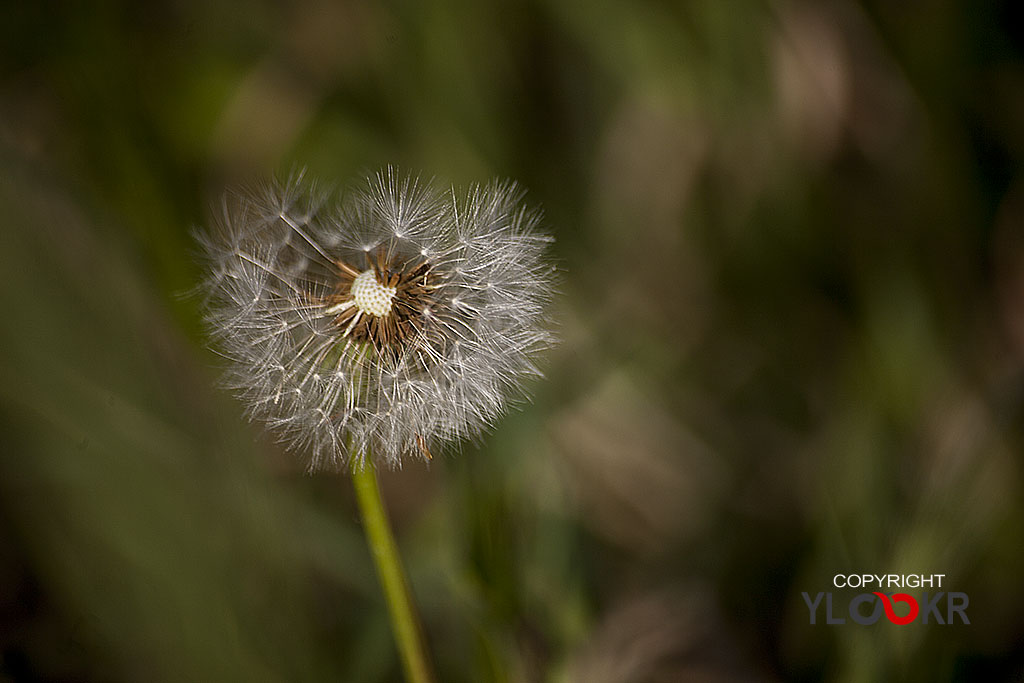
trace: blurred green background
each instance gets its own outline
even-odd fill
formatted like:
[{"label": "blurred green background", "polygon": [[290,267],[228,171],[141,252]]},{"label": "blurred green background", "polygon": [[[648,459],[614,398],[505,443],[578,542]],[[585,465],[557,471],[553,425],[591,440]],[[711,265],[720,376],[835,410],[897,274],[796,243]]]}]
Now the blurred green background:
[{"label": "blurred green background", "polygon": [[[396,681],[401,671],[346,476],[308,476],[216,386],[218,358],[207,349],[193,289],[200,275],[190,230],[205,223],[225,186],[302,166],[343,188],[388,163],[459,184],[509,176],[524,184],[555,237],[562,294],[550,317],[563,342],[544,360],[548,379],[486,439],[382,477],[441,681],[667,682],[672,681],[991,681],[1024,679],[1024,174],[1024,14],[1016,2],[807,0],[636,2],[566,0],[242,3],[2,3],[0,47],[0,681]],[[801,592],[835,591],[837,606],[858,592],[832,588],[833,574],[860,572],[946,574],[944,588],[969,593],[971,625],[811,625]]]}]

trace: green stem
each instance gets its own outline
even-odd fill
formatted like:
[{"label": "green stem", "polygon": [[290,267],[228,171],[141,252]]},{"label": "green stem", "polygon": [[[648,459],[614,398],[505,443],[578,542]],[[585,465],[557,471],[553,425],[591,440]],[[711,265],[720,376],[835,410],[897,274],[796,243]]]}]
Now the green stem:
[{"label": "green stem", "polygon": [[395,539],[381,497],[375,469],[368,458],[362,463],[354,462],[352,466],[352,477],[359,507],[368,541],[387,603],[394,633],[406,678],[409,683],[431,683],[432,677],[422,640],[422,635],[413,605],[407,580],[403,570]]}]

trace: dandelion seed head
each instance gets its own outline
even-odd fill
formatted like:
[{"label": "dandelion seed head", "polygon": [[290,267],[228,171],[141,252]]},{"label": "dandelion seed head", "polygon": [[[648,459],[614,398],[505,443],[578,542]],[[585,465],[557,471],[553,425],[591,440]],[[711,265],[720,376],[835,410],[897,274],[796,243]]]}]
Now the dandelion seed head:
[{"label": "dandelion seed head", "polygon": [[494,423],[511,401],[524,397],[523,381],[539,374],[535,357],[553,343],[543,315],[552,294],[552,271],[542,255],[550,239],[538,232],[539,214],[522,207],[522,192],[511,182],[493,182],[460,196],[387,169],[369,181],[367,188],[348,193],[333,203],[300,175],[226,198],[215,228],[199,235],[209,262],[204,313],[217,347],[228,360],[224,380],[242,398],[251,416],[266,423],[291,449],[307,457],[309,470],[342,468],[366,456],[397,467],[407,458],[427,458],[443,443],[476,436]]}]

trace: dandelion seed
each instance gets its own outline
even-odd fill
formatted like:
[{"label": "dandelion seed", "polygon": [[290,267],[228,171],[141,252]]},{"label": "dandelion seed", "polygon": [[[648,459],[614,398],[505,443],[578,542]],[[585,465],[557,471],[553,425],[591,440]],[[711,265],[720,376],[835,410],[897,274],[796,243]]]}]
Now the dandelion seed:
[{"label": "dandelion seed", "polygon": [[472,189],[463,199],[387,169],[371,179],[366,189],[349,193],[336,209],[326,207],[326,196],[300,176],[226,199],[218,226],[200,237],[210,262],[205,315],[217,345],[229,360],[225,382],[241,396],[252,416],[266,422],[290,448],[307,456],[309,470],[339,469],[370,452],[374,460],[397,466],[406,458],[428,459],[441,443],[475,436],[494,422],[510,401],[523,395],[522,380],[539,373],[533,359],[553,341],[543,325],[543,310],[551,295],[551,273],[542,254],[550,239],[536,231],[540,215],[522,208],[522,192],[512,183],[496,182]]}]

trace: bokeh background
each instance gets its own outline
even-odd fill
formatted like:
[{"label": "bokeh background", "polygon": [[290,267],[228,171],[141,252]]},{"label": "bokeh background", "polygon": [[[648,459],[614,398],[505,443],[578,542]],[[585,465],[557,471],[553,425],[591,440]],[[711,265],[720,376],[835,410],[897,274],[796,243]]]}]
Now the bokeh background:
[{"label": "bokeh background", "polygon": [[[485,440],[382,476],[440,680],[469,682],[870,681],[995,681],[1024,679],[1024,60],[1024,14],[1015,2],[842,0],[654,1],[567,0],[238,3],[160,0],[110,3],[3,2],[0,39],[0,679],[7,681],[396,681],[401,672],[346,476],[307,475],[217,387],[218,357],[207,349],[193,289],[200,277],[191,230],[206,223],[225,186],[301,167],[343,189],[388,163],[461,185],[494,177],[516,178],[546,215],[562,290],[550,317],[562,343],[543,360],[548,379]],[[801,592],[834,591],[839,610],[854,593],[831,587],[832,575],[853,572],[946,574],[944,588],[969,593],[971,625],[811,625]]]}]

